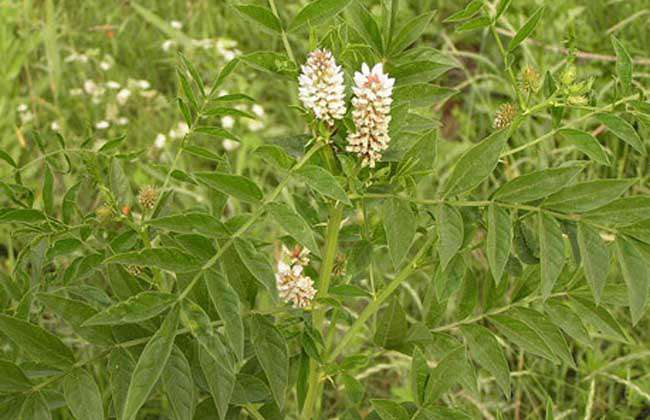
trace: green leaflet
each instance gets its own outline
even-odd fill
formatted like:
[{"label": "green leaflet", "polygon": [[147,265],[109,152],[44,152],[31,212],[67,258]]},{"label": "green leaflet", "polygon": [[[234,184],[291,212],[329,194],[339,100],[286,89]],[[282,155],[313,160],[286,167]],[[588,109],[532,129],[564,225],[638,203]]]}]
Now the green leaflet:
[{"label": "green leaflet", "polygon": [[225,278],[219,273],[213,270],[208,270],[204,275],[205,284],[212,302],[224,323],[225,334],[229,343],[238,359],[242,360],[244,353],[244,328],[241,315],[241,306],[238,294]]},{"label": "green leaflet", "polygon": [[499,283],[503,275],[504,270],[510,254],[513,233],[511,217],[507,211],[493,203],[488,206],[487,213],[487,228],[486,251],[489,264],[492,275],[496,283]]},{"label": "green leaflet", "polygon": [[584,223],[578,223],[578,242],[583,264],[584,272],[592,290],[597,304],[599,303],[609,270],[610,262],[610,253],[607,246],[596,229]]},{"label": "green leaflet", "polygon": [[169,247],[159,247],[123,253],[112,256],[106,259],[104,263],[109,264],[140,265],[138,266],[156,267],[164,270],[181,273],[193,271],[201,268],[203,262],[193,255],[191,255],[177,248]]},{"label": "green leaflet", "polygon": [[75,369],[65,377],[63,384],[64,395],[67,403],[75,418],[79,419],[96,420],[104,420],[103,403],[100,391],[92,375],[83,369]]},{"label": "green leaflet", "polygon": [[408,420],[409,418],[408,412],[398,403],[394,401],[388,400],[375,399],[370,401],[371,402],[375,410],[379,415],[382,420]]},{"label": "green leaflet", "polygon": [[178,347],[174,346],[161,377],[161,383],[170,405],[172,415],[174,420],[192,420],[194,412],[195,400],[195,385],[193,380],[191,367],[188,360],[183,353]]},{"label": "green leaflet", "polygon": [[615,242],[616,253],[622,273],[628,289],[629,307],[633,324],[636,324],[642,317],[645,311],[646,307],[650,282],[650,272],[648,271],[647,256],[642,255],[632,240],[619,236]]},{"label": "green leaflet", "polygon": [[179,309],[177,306],[167,315],[160,328],[148,342],[141,354],[136,364],[131,377],[121,418],[124,420],[134,420],[139,410],[146,401],[161,375],[164,368],[171,353],[176,333],[179,317]]},{"label": "green leaflet", "polygon": [[384,220],[384,229],[393,266],[397,268],[404,258],[407,255],[416,232],[416,217],[412,210],[408,201],[392,197],[386,200],[382,208],[382,213]]},{"label": "green leaflet", "polygon": [[519,203],[523,203],[540,199],[545,197],[559,190],[574,179],[578,173],[583,169],[579,166],[575,167],[557,168],[547,169],[520,176],[508,182],[499,188],[494,194],[493,198],[498,201]]},{"label": "green leaflet", "polygon": [[437,225],[439,232],[439,238],[438,251],[440,258],[440,263],[443,270],[460,249],[463,243],[464,235],[464,229],[462,216],[456,208],[442,203],[438,208],[438,221]]},{"label": "green leaflet", "polygon": [[225,194],[229,195],[246,202],[257,203],[261,201],[263,197],[263,193],[255,183],[248,178],[242,176],[219,172],[198,172],[193,174],[197,180],[207,186]]},{"label": "green leaflet", "polygon": [[313,231],[306,221],[298,214],[285,204],[277,203],[271,203],[266,207],[273,218],[286,232],[302,245],[316,255],[320,255],[320,250],[316,242]]},{"label": "green leaflet", "polygon": [[508,138],[508,130],[502,130],[494,133],[489,136],[463,153],[456,163],[445,183],[442,189],[442,193],[444,197],[465,192],[474,188],[489,176],[496,166],[499,160],[499,156],[505,145]]},{"label": "green leaflet", "polygon": [[109,307],[86,320],[83,324],[85,326],[108,325],[120,325],[126,323],[135,323],[144,321],[153,317],[161,313],[170,307],[176,300],[176,296],[166,293],[149,291],[140,293],[126,300]]},{"label": "green leaflet", "polygon": [[469,348],[470,354],[474,360],[495,377],[496,381],[507,399],[510,395],[510,370],[503,350],[492,333],[486,328],[479,325],[468,324],[461,327],[461,331]]},{"label": "green leaflet", "polygon": [[288,384],[289,363],[287,343],[279,330],[265,317],[261,315],[254,314],[251,319],[251,340],[256,356],[266,375],[274,398],[279,407],[283,408]]},{"label": "green leaflet", "polygon": [[602,179],[591,181],[583,182],[565,187],[547,197],[542,203],[543,207],[562,212],[585,212],[605,205],[615,200],[632,186],[637,181],[632,179]]},{"label": "green leaflet", "polygon": [[8,361],[0,360],[0,393],[14,393],[27,391],[32,388],[32,384],[20,367]]},{"label": "green leaflet", "polygon": [[8,337],[32,359],[53,367],[66,371],[76,362],[70,349],[57,337],[49,332],[38,326],[20,319],[0,314],[0,330]]},{"label": "green leaflet", "polygon": [[550,294],[557,279],[562,271],[565,261],[565,250],[564,241],[559,223],[551,216],[545,213],[539,213],[539,224],[538,231],[540,246],[540,256],[541,274],[542,294],[547,298]]},{"label": "green leaflet", "polygon": [[313,25],[334,16],[340,12],[349,4],[351,0],[315,0],[305,5],[298,13],[289,26],[289,31],[294,31],[307,24]]}]

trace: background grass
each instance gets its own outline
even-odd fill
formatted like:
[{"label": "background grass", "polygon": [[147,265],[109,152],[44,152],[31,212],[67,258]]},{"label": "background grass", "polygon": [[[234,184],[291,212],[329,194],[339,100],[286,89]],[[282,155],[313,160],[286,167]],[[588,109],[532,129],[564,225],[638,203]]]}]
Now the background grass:
[{"label": "background grass", "polygon": [[[213,80],[230,55],[260,50],[284,50],[280,39],[266,34],[239,16],[226,1],[108,1],[1,0],[0,9],[0,147],[23,165],[38,156],[32,132],[41,132],[47,147],[56,141],[55,131],[60,132],[71,150],[90,137],[96,145],[126,133],[129,151],[141,151],[140,158],[131,165],[134,184],[162,183],[165,172],[156,170],[156,164],[169,165],[175,150],[173,132],[182,120],[175,102],[179,87],[175,71],[179,59],[175,51],[182,50],[207,80]],[[509,418],[541,418],[551,397],[556,418],[578,418],[639,419],[650,418],[650,326],[646,317],[631,332],[630,345],[596,340],[590,348],[572,344],[575,358],[580,361],[578,373],[539,359],[525,360],[513,347],[508,349],[515,389],[515,400],[504,401],[490,377],[481,377],[481,398],[462,391],[450,397],[479,416],[491,419],[497,407]],[[646,95],[650,86],[650,4],[647,0],[620,1],[566,0],[560,1],[514,0],[500,29],[505,40],[542,4],[548,5],[543,20],[524,48],[523,60],[515,67],[530,65],[542,72],[562,68],[572,48],[577,51],[578,78],[595,77],[592,95],[599,104],[614,96],[614,55],[609,36],[616,35],[625,45],[635,61],[634,81]],[[486,136],[498,105],[513,100],[496,46],[488,31],[455,33],[453,24],[442,24],[443,19],[464,6],[457,1],[403,0],[400,21],[435,8],[439,12],[420,43],[447,55],[457,66],[438,81],[443,85],[460,89],[461,93],[433,108],[427,116],[438,120],[443,139],[440,145],[438,162],[441,172],[466,147]],[[207,138],[198,138],[199,144],[226,155],[235,172],[266,178],[269,171],[250,151],[269,139],[304,132],[304,120],[289,104],[298,104],[295,82],[282,81],[242,65],[224,88],[230,92],[243,92],[255,99],[255,105],[246,103],[241,110],[257,115],[257,120],[236,118],[233,129],[243,140],[236,150]],[[370,368],[353,373],[371,384],[365,396],[396,398],[406,392],[409,361],[399,352],[387,352]],[[648,194],[648,158],[629,153],[623,145],[612,139],[615,164],[610,167],[590,166],[580,177],[619,177],[640,178],[634,193]],[[548,166],[550,161],[571,161],[573,150],[560,147],[551,141],[529,149],[511,160],[508,169],[514,174]],[[528,122],[512,141],[514,147],[550,130],[551,121],[542,117]],[[334,416],[344,411],[352,391],[328,386],[326,392],[328,414]],[[289,38],[300,63],[313,46],[307,35]],[[42,182],[42,167],[33,164],[23,175],[26,184],[36,186]],[[282,17],[292,17],[305,1],[278,1]],[[69,174],[57,184],[57,194],[62,195],[78,174]],[[115,95],[124,87],[132,92],[125,104],[119,104]],[[11,248],[9,230],[5,224],[0,231],[2,245]],[[187,159],[183,165],[197,171],[208,164]],[[607,137],[597,124],[591,123],[581,127]],[[98,93],[108,81],[118,82],[121,87]],[[160,133],[168,139],[162,148],[153,144]],[[318,36],[337,27],[331,23],[318,28]],[[10,167],[0,164],[0,176],[6,182]],[[11,255],[0,260],[8,268],[11,264]],[[179,187],[181,195],[193,196],[193,192]],[[624,309],[618,315],[629,325]],[[647,142],[648,127],[640,129]],[[0,195],[0,205],[6,205],[4,196]],[[109,128],[98,128],[104,120]]]}]

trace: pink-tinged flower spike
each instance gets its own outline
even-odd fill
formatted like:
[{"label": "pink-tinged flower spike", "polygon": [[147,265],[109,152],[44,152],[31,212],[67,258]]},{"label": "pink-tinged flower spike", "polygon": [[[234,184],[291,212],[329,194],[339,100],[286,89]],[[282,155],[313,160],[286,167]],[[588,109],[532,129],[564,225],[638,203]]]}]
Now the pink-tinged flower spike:
[{"label": "pink-tinged flower spike", "polygon": [[317,292],[313,285],[311,278],[303,274],[303,269],[309,262],[308,255],[310,251],[296,247],[292,252],[283,246],[281,258],[278,262],[276,276],[276,284],[280,298],[284,301],[291,304],[296,308],[305,308],[309,307]]},{"label": "pink-tinged flower spike", "polygon": [[392,92],[395,80],[384,73],[382,63],[377,64],[371,69],[364,62],[361,72],[356,72],[354,77],[355,83],[353,90],[355,96],[352,101],[353,107],[353,118],[357,132],[348,134],[348,142],[347,151],[357,153],[362,160],[362,165],[373,168],[376,162],[381,159],[382,152],[387,149],[390,140],[389,133],[389,124],[391,120],[390,109],[392,102]]},{"label": "pink-tinged flower spike", "polygon": [[307,62],[301,67],[302,72],[299,78],[299,97],[304,106],[312,111],[319,120],[325,121],[328,125],[333,125],[334,120],[342,119],[346,113],[344,77],[341,67],[337,65],[330,51],[318,49],[309,54]]}]

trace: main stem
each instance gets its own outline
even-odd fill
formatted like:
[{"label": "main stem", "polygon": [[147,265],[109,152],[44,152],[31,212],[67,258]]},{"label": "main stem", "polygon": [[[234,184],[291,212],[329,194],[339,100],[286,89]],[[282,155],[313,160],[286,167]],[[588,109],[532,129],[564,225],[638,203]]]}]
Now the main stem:
[{"label": "main stem", "polygon": [[400,272],[388,285],[384,287],[374,300],[365,308],[350,328],[342,338],[337,346],[328,356],[326,360],[329,363],[333,362],[341,353],[350,342],[359,332],[369,318],[379,310],[381,306],[406,279],[416,270],[419,261],[432,244],[435,236],[430,234],[425,243],[418,252]]},{"label": "main stem", "polygon": [[[318,297],[325,297],[327,296],[334,264],[338,247],[338,237],[343,214],[343,209],[335,205],[330,206],[329,219],[326,234],[325,250],[319,276],[319,284]],[[314,418],[314,414],[317,410],[317,402],[320,396],[321,387],[319,382],[320,374],[320,369],[318,364],[315,360],[311,359],[309,365],[308,391],[305,400],[303,408],[303,418],[308,419]],[[322,306],[318,306],[314,311],[313,316],[313,326],[315,330],[322,332],[325,316],[326,308]]]}]

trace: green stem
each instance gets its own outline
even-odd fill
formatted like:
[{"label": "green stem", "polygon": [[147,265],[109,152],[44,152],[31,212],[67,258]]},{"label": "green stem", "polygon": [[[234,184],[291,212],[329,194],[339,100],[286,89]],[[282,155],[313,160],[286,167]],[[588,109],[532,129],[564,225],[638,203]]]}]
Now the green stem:
[{"label": "green stem", "polygon": [[569,126],[574,125],[587,119],[599,113],[608,111],[614,109],[620,105],[638,98],[638,93],[621,99],[611,104],[598,108],[593,111],[567,123],[563,127],[552,130],[539,137],[534,140],[516,148],[504,152],[499,156],[502,158],[522,151],[532,146],[540,143],[546,139],[550,138],[563,129]]},{"label": "green stem", "polygon": [[326,361],[331,364],[342,352],[346,347],[355,337],[363,327],[366,321],[379,310],[381,306],[406,279],[417,269],[417,265],[422,256],[427,252],[435,239],[435,235],[429,235],[425,243],[418,252],[399,273],[395,278],[382,289],[374,300],[368,304],[350,328],[342,338],[337,346],[328,356]]},{"label": "green stem", "polygon": [[221,246],[217,252],[211,259],[207,261],[177,298],[180,301],[187,297],[191,290],[200,279],[203,273],[211,268],[219,259],[223,254],[233,244],[235,240],[248,230],[263,214],[266,206],[277,198],[277,197],[287,185],[293,173],[299,169],[319,150],[325,145],[322,143],[317,143],[301,158],[287,174],[274,190],[262,201],[262,203],[246,222]]},{"label": "green stem", "polygon": [[[319,288],[317,297],[322,298],[327,296],[334,264],[338,247],[338,238],[340,226],[343,215],[343,209],[333,204],[330,208],[329,219],[327,228],[324,257],[321,267],[319,278]],[[302,418],[315,418],[314,413],[317,409],[316,407],[320,394],[320,382],[319,384],[320,371],[318,363],[314,360],[310,359],[310,364],[308,384],[308,390],[303,407]],[[321,304],[313,311],[313,326],[315,330],[322,332],[326,309]]]},{"label": "green stem", "polygon": [[520,91],[516,78],[512,69],[507,62],[507,53],[496,30],[494,23],[490,25],[490,30],[496,42],[502,56],[511,83],[514,90],[520,106],[520,109],[525,110],[527,106],[525,101]]},{"label": "green stem", "polygon": [[547,297],[541,296],[532,296],[510,304],[467,319],[444,325],[432,329],[433,332],[443,332],[458,328],[460,326],[475,323],[485,318],[505,312],[515,307],[524,306],[539,300],[551,298],[568,296],[568,292],[558,292]]},{"label": "green stem", "polygon": [[[287,34],[283,25],[281,24],[282,28],[281,37],[284,47],[289,57],[292,62],[297,64],[293,51],[288,39]],[[279,22],[282,22],[277,10],[274,0],[268,0],[273,15],[277,18]]]}]

